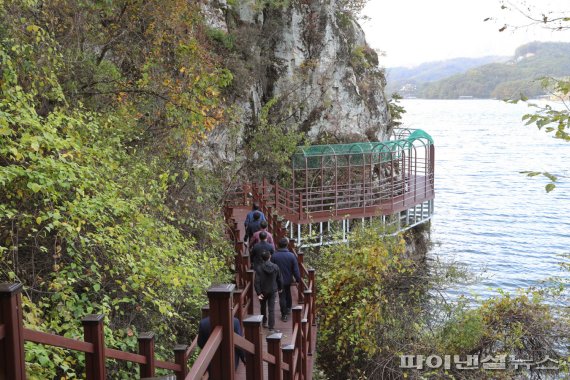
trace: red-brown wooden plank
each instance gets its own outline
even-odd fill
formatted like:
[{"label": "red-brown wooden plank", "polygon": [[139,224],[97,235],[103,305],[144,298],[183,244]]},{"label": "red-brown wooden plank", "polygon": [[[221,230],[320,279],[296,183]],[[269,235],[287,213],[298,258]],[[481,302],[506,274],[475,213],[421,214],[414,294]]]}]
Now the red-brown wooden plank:
[{"label": "red-brown wooden plank", "polygon": [[24,339],[28,341],[46,345],[69,349],[86,353],[94,353],[94,347],[93,343],[86,342],[65,337],[53,334],[38,331],[30,330],[24,327]]},{"label": "red-brown wooden plank", "polygon": [[206,371],[221,344],[222,340],[222,326],[216,326],[211,333],[209,339],[196,360],[185,380],[199,380]]},{"label": "red-brown wooden plank", "polygon": [[23,319],[22,312],[21,293],[23,288],[22,284],[1,283],[0,286],[0,324],[5,325],[5,338],[0,341],[0,378],[12,380],[21,380],[25,379],[24,340],[23,333]]},{"label": "red-brown wooden plank", "polygon": [[155,358],[154,363],[155,367],[158,368],[170,370],[175,371],[180,371],[181,369],[181,365],[177,363],[167,362],[169,361],[156,360]]},{"label": "red-brown wooden plank", "polygon": [[105,354],[106,358],[127,361],[140,364],[146,364],[146,357],[142,355],[137,354],[118,350],[109,348],[105,348]]},{"label": "red-brown wooden plank", "polygon": [[93,344],[93,353],[86,353],[85,358],[86,376],[87,380],[106,380],[105,355],[105,348],[103,328],[104,315],[89,315],[81,319],[84,327],[84,339],[85,341]]}]

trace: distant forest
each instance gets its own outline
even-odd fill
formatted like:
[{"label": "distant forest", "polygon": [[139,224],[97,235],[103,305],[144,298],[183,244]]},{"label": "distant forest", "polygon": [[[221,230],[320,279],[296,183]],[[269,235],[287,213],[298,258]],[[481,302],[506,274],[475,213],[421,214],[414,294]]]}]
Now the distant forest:
[{"label": "distant forest", "polygon": [[[416,97],[436,99],[454,99],[464,96],[468,96],[476,98],[496,98],[501,99],[517,97],[521,94],[530,97],[543,96],[546,92],[541,83],[541,78],[550,77],[560,78],[570,76],[570,43],[540,42],[532,42],[519,47],[512,58],[490,57],[480,58],[484,63],[476,65],[478,59],[467,59],[463,58],[421,65],[413,69],[396,68],[388,70],[388,80],[387,93],[396,92],[405,97]],[[409,76],[405,75],[407,69]]]}]

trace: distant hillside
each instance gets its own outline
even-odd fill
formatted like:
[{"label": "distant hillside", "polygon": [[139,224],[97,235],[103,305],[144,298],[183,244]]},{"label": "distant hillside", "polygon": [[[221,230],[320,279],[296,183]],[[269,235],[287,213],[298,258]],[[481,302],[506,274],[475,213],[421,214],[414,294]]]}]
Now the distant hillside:
[{"label": "distant hillside", "polygon": [[387,79],[386,93],[390,94],[394,92],[398,92],[402,95],[406,95],[406,90],[413,92],[413,89],[425,83],[447,78],[455,74],[463,73],[472,68],[491,63],[508,61],[511,57],[493,56],[487,56],[479,58],[456,58],[442,61],[428,62],[412,68],[406,67],[396,67],[386,69]]},{"label": "distant hillside", "polygon": [[513,57],[505,63],[493,63],[480,66],[438,81],[422,84],[416,88],[416,96],[426,98],[455,99],[464,96],[468,96],[476,98],[508,98],[515,97],[522,93],[530,97],[540,96],[544,93],[539,79],[546,76],[561,77],[570,76],[570,43],[544,42],[533,42],[517,48]]}]

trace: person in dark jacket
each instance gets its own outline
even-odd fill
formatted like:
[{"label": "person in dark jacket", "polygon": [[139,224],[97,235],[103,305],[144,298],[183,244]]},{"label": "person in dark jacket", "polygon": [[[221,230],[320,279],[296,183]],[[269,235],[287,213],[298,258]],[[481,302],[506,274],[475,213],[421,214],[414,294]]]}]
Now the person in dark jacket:
[{"label": "person in dark jacket", "polygon": [[261,309],[261,313],[263,316],[263,327],[269,327],[270,331],[274,331],[275,321],[274,311],[275,303],[275,294],[282,291],[282,280],[279,267],[270,261],[271,254],[266,250],[262,254],[263,263],[255,277],[255,290],[260,301]]},{"label": "person in dark jacket", "polygon": [[261,230],[261,217],[262,213],[258,211],[255,211],[253,215],[253,219],[248,225],[246,229],[246,234],[245,238],[246,240],[250,240],[254,233],[260,230]]},{"label": "person in dark jacket", "polygon": [[287,321],[289,315],[291,311],[292,305],[291,291],[290,288],[294,276],[297,282],[301,281],[298,263],[296,256],[288,250],[288,238],[282,238],[278,243],[278,249],[273,255],[271,259],[279,268],[280,270],[283,282],[283,291],[280,295],[280,308],[282,321]]},{"label": "person in dark jacket", "polygon": [[259,235],[260,241],[254,245],[250,256],[253,268],[257,273],[263,262],[262,253],[267,250],[272,256],[274,253],[274,246],[267,241],[268,237],[268,233],[261,231]]},{"label": "person in dark jacket", "polygon": [[[197,344],[201,349],[205,346],[208,340],[211,333],[211,328],[209,316],[201,320],[199,324],[199,328]],[[235,368],[237,369],[239,365],[239,358],[245,363],[245,353],[241,349],[235,348]],[[240,323],[238,319],[234,317],[233,320],[233,326],[234,332],[243,337],[243,333],[241,329]]]},{"label": "person in dark jacket", "polygon": [[252,210],[248,213],[244,222],[244,226],[247,228],[249,224],[253,221],[253,217],[255,212],[259,212],[261,214],[260,217],[261,220],[266,221],[266,219],[264,215],[261,211],[258,203],[257,202],[253,202],[252,206]]},{"label": "person in dark jacket", "polygon": [[259,236],[262,231],[266,233],[267,235],[267,242],[272,245],[273,249],[274,250],[275,250],[275,246],[272,234],[271,233],[267,231],[268,227],[268,225],[267,221],[266,221],[261,220],[260,225],[261,229],[253,234],[253,235],[250,241],[250,246],[253,248],[260,240]]}]

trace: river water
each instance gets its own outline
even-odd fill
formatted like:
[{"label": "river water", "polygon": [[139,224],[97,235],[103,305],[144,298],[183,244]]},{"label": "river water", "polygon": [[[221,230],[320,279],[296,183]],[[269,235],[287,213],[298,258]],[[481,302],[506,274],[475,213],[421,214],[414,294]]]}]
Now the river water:
[{"label": "river water", "polygon": [[[569,276],[559,268],[561,255],[570,251],[570,143],[555,139],[531,125],[525,126],[521,119],[522,115],[533,111],[525,104],[512,105],[498,100],[433,100],[407,99],[400,102],[408,112],[403,117],[404,127],[423,129],[434,137],[436,152],[436,189],[435,214],[432,223],[431,237],[434,244],[430,255],[465,264],[475,273],[482,276],[482,280],[475,284],[459,285],[451,291],[452,295],[463,294],[485,298],[497,293],[498,288],[508,291],[538,285],[550,276]],[[526,170],[547,171],[560,176],[556,189],[547,195],[543,186],[549,181],[543,177],[529,178],[519,172]]]}]

